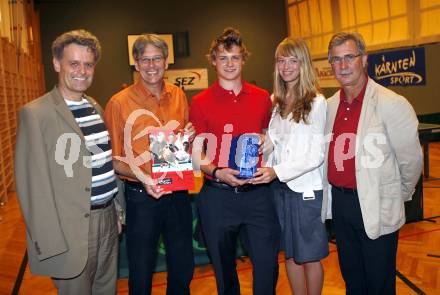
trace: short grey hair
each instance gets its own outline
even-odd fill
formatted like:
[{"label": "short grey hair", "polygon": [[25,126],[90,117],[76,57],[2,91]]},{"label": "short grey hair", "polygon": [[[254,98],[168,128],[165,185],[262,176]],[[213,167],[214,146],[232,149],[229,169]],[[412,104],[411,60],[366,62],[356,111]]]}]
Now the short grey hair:
[{"label": "short grey hair", "polygon": [[133,58],[137,61],[140,58],[144,51],[147,46],[150,45],[154,46],[160,49],[162,52],[164,58],[167,59],[168,55],[168,46],[166,42],[157,35],[155,34],[141,34],[135,41],[132,48],[132,54]]},{"label": "short grey hair", "polygon": [[336,46],[338,46],[349,40],[350,40],[354,41],[357,47],[359,54],[364,55],[366,54],[366,47],[365,42],[361,34],[360,34],[356,32],[341,32],[332,36],[328,46],[328,59],[330,62],[331,56],[331,50]]}]

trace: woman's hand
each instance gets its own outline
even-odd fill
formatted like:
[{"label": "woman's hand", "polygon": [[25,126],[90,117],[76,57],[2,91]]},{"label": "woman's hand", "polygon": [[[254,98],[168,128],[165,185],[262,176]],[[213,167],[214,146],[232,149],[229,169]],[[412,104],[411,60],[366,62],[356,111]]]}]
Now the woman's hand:
[{"label": "woman's hand", "polygon": [[254,176],[254,178],[250,179],[249,183],[254,184],[258,184],[269,183],[274,180],[277,176],[273,168],[271,167],[261,167],[263,168],[258,168],[256,173],[252,176]]}]

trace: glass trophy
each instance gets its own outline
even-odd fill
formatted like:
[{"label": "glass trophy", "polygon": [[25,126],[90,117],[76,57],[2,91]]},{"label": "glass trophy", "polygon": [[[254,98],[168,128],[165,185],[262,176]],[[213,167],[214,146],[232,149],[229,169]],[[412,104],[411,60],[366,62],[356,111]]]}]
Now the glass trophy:
[{"label": "glass trophy", "polygon": [[231,147],[229,157],[229,167],[236,170],[240,172],[237,178],[246,179],[252,178],[257,169],[257,165],[259,160],[258,154],[259,142],[259,136],[256,134],[244,134],[238,137],[234,137],[231,142]]}]

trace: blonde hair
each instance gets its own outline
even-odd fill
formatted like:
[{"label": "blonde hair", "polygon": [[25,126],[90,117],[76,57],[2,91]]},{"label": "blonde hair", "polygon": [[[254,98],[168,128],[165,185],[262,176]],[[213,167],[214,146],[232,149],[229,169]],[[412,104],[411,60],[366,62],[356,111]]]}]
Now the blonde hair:
[{"label": "blonde hair", "polygon": [[[311,110],[313,100],[319,93],[319,88],[316,75],[312,65],[309,50],[305,42],[301,39],[285,38],[277,47],[275,54],[274,87],[274,103],[277,108],[277,112],[282,113],[291,113],[293,119],[297,124],[301,121],[307,124],[308,122],[308,116]],[[298,59],[300,63],[300,68],[298,81],[295,85],[293,89],[289,91],[287,83],[281,78],[277,65],[277,57],[294,57]],[[286,109],[286,103],[288,96],[294,96],[294,102],[292,108]]]}]

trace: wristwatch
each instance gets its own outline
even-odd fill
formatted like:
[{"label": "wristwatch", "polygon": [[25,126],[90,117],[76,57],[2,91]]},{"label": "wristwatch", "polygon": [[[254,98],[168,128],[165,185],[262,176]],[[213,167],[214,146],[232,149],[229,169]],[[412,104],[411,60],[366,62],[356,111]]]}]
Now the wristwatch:
[{"label": "wristwatch", "polygon": [[220,182],[220,181],[216,176],[216,172],[219,170],[223,169],[223,167],[216,167],[213,169],[212,176],[216,182]]}]

